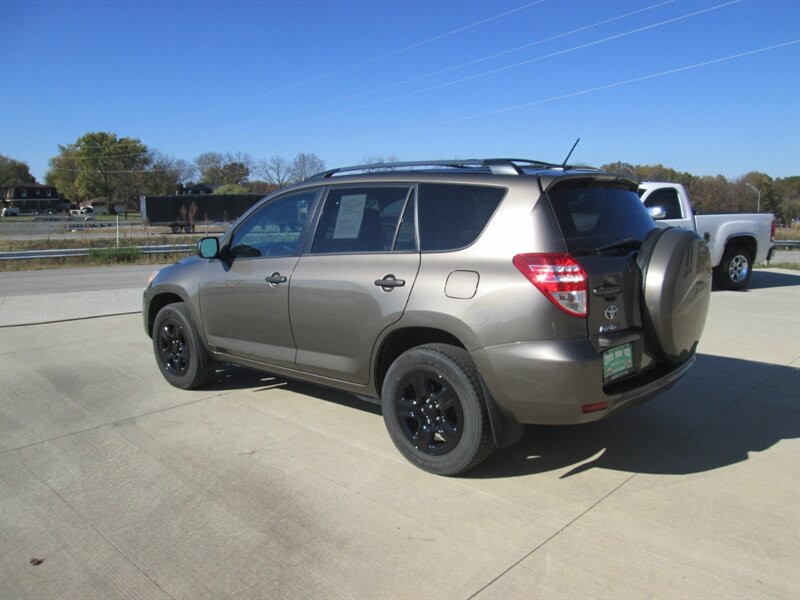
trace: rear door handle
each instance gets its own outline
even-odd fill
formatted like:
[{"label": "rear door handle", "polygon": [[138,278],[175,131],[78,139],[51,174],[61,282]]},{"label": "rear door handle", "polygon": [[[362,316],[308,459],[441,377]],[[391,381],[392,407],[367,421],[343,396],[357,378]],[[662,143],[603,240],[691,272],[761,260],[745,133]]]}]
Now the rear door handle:
[{"label": "rear door handle", "polygon": [[623,291],[621,285],[611,284],[604,284],[592,290],[595,295],[608,297],[609,296],[615,296]]},{"label": "rear door handle", "polygon": [[387,274],[381,279],[374,281],[374,285],[380,287],[385,291],[390,291],[396,287],[401,287],[405,285],[405,280],[398,279],[392,274]]},{"label": "rear door handle", "polygon": [[282,275],[278,272],[276,272],[271,275],[266,277],[265,280],[269,284],[274,286],[283,283],[287,282],[287,277]]}]

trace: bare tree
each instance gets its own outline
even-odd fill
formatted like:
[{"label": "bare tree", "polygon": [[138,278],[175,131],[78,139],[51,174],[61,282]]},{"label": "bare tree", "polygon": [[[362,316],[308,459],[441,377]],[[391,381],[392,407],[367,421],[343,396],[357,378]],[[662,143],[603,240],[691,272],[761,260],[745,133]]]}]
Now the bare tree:
[{"label": "bare tree", "polygon": [[291,169],[292,173],[291,178],[293,182],[301,181],[325,169],[325,163],[313,153],[301,153],[297,154],[292,163]]},{"label": "bare tree", "polygon": [[255,172],[271,184],[281,188],[286,186],[291,182],[293,173],[292,166],[285,158],[278,156],[274,156],[268,159],[261,159],[255,168]]}]

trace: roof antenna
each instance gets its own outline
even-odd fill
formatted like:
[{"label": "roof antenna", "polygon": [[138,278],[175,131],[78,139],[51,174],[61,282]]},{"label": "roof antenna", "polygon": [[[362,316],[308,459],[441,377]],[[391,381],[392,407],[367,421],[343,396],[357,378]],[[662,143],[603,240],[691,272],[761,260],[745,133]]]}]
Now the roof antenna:
[{"label": "roof antenna", "polygon": [[561,166],[562,169],[566,168],[567,164],[567,163],[575,148],[578,144],[579,143],[581,138],[579,136],[564,160],[563,164]]}]

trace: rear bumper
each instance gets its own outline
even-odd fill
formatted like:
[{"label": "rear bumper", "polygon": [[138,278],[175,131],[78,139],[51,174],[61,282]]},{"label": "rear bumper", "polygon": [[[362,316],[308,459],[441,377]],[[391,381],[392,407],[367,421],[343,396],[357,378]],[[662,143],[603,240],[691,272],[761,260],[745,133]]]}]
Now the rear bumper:
[{"label": "rear bumper", "polygon": [[[521,423],[538,424],[576,424],[599,420],[626,406],[641,403],[666,390],[685,374],[695,361],[694,355],[683,364],[671,366],[660,366],[629,379],[604,386],[602,374],[602,356],[587,339],[552,342],[525,342],[482,348],[471,353],[489,391],[500,408]],[[605,409],[587,413],[582,412],[584,405],[608,403]]]}]

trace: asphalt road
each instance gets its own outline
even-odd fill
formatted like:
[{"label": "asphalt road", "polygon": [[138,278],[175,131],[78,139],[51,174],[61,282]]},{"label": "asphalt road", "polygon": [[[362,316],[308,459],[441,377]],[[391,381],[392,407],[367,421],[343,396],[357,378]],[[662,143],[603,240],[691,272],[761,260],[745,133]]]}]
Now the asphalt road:
[{"label": "asphalt road", "polygon": [[149,274],[161,267],[158,265],[133,265],[127,266],[92,267],[67,269],[53,269],[30,271],[18,271],[0,272],[0,297],[67,293],[136,288],[145,289]]},{"label": "asphalt road", "polygon": [[[800,274],[758,270],[749,292],[715,292],[697,364],[677,386],[657,399],[604,422],[578,427],[527,427],[525,438],[463,478],[438,478],[413,468],[398,455],[385,432],[379,410],[343,394],[229,367],[206,389],[184,393],[161,379],[137,314],[3,328],[0,334],[0,588],[1,598],[610,598],[629,597],[798,598],[800,586]],[[59,317],[64,305],[50,302],[51,317]]]}]

